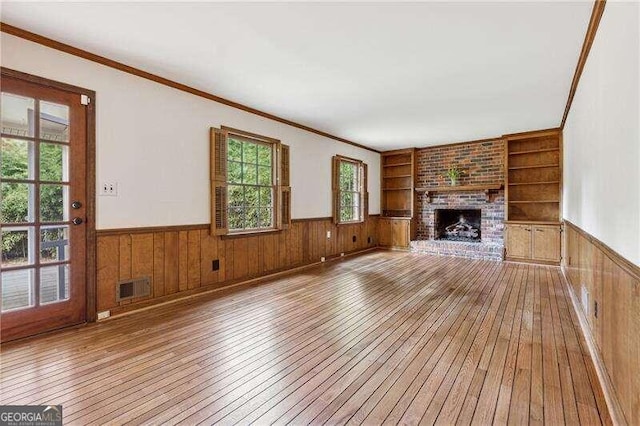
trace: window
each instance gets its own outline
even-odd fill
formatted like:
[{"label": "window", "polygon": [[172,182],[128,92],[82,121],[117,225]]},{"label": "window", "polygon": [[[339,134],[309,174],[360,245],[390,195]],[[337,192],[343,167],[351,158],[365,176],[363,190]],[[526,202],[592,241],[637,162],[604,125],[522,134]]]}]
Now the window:
[{"label": "window", "polygon": [[273,161],[274,157],[274,144],[246,139],[230,134],[227,139],[227,146],[228,222],[230,231],[269,229],[274,228],[274,187],[275,183]]},{"label": "window", "polygon": [[367,165],[361,161],[340,156],[333,156],[333,183],[332,181],[334,204],[334,213],[333,215],[335,223],[344,223],[363,222],[368,215],[367,169]]},{"label": "window", "polygon": [[218,235],[257,232],[287,228],[290,220],[289,155],[289,148],[278,140],[224,127],[220,129],[213,128],[211,133],[212,171],[212,233]]}]

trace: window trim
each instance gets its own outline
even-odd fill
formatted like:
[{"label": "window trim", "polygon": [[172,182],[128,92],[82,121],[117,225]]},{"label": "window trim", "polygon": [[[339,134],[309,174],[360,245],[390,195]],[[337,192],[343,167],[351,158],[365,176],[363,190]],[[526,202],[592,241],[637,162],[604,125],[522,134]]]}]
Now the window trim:
[{"label": "window trim", "polygon": [[[291,197],[290,174],[290,147],[277,139],[225,126],[211,127],[210,132],[210,197],[211,215],[210,234],[225,238],[259,234],[274,233],[289,229],[291,225]],[[228,164],[228,144],[230,135],[237,140],[266,145],[272,148],[272,192],[272,227],[233,230],[229,229],[229,217],[228,204],[229,186],[234,184],[228,182],[229,175]]]},{"label": "window trim", "polygon": [[[333,205],[333,220],[336,225],[344,225],[364,223],[368,216],[368,187],[367,165],[364,161],[357,159],[337,154],[332,159],[332,168],[338,168],[332,171]],[[359,191],[351,192],[359,194],[360,206],[358,219],[345,221],[340,219],[340,208],[341,192],[339,185],[340,162],[346,162],[356,164],[360,173],[359,186]]]},{"label": "window trim", "polygon": [[[281,231],[280,210],[280,169],[280,158],[281,142],[276,139],[225,126],[221,126],[221,130],[225,131],[225,141],[227,145],[227,149],[225,162],[229,163],[229,156],[228,147],[229,139],[233,138],[240,141],[269,146],[272,151],[272,162],[271,166],[272,176],[272,185],[270,185],[272,192],[272,227],[234,229],[228,228],[227,236],[251,234],[259,234],[269,232]],[[244,186],[244,184],[240,184],[229,182],[228,169],[227,167],[227,188],[231,185],[237,185]],[[267,187],[262,185],[256,185],[260,187]],[[227,221],[229,214],[227,211]]]}]

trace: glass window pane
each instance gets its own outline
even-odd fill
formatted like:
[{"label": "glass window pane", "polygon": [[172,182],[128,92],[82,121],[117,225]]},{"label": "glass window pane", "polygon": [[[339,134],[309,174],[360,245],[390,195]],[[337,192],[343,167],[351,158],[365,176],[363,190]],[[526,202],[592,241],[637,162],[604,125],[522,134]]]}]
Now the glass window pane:
[{"label": "glass window pane", "polygon": [[361,198],[361,194],[359,193],[353,193],[353,205],[357,207],[361,206],[360,205]]},{"label": "glass window pane", "polygon": [[350,192],[341,192],[340,195],[340,205],[343,206],[352,206],[354,203],[354,194]]},{"label": "glass window pane", "polygon": [[1,273],[2,289],[2,312],[18,309],[30,307],[34,305],[34,280],[35,274],[34,268],[14,271],[4,271]]},{"label": "glass window pane", "polygon": [[34,254],[35,246],[35,229],[32,225],[31,227],[3,227],[0,233],[1,245],[2,250],[1,263],[2,267],[11,267],[29,265],[33,264],[35,258]]},{"label": "glass window pane", "polygon": [[259,166],[258,169],[258,184],[261,185],[272,185],[272,170],[270,166]]},{"label": "glass window pane", "polygon": [[245,209],[245,228],[248,229],[255,229],[259,227],[258,213],[258,209],[254,207],[249,207]]},{"label": "glass window pane", "polygon": [[239,185],[228,185],[228,205],[232,207],[240,207],[244,206],[244,187]]},{"label": "glass window pane", "polygon": [[64,185],[43,185],[40,186],[40,218],[41,222],[47,222],[68,221],[68,186]]},{"label": "glass window pane", "polygon": [[247,186],[245,188],[245,206],[252,207],[258,206],[259,202],[259,188],[255,187]]},{"label": "glass window pane", "polygon": [[2,138],[0,154],[0,163],[1,175],[3,178],[16,179],[34,179],[34,146],[33,142],[22,140],[6,138]]},{"label": "glass window pane", "polygon": [[242,163],[234,161],[228,161],[228,176],[227,181],[230,183],[242,183]]},{"label": "glass window pane", "polygon": [[259,191],[259,205],[262,207],[272,207],[272,188],[260,188]]},{"label": "glass window pane", "polygon": [[232,207],[228,209],[228,218],[229,228],[233,230],[242,229],[244,228],[244,209],[241,207]]},{"label": "glass window pane", "polygon": [[243,162],[248,163],[257,164],[257,144],[249,142],[243,142]]},{"label": "glass window pane", "polygon": [[69,141],[69,106],[44,101],[40,101],[40,138],[43,139],[55,141],[65,142]]},{"label": "glass window pane", "polygon": [[259,226],[262,228],[271,228],[273,223],[272,218],[272,209],[270,208],[260,208],[259,211]]},{"label": "glass window pane", "polygon": [[68,300],[70,291],[69,286],[70,271],[68,263],[63,265],[43,267],[40,270],[40,304],[48,304]]},{"label": "glass window pane", "polygon": [[0,109],[2,111],[1,116],[1,121],[2,133],[21,136],[34,137],[35,133],[35,101],[34,99],[7,93],[2,93]]},{"label": "glass window pane", "polygon": [[57,181],[68,182],[68,146],[58,144],[40,143],[40,179],[46,181]]},{"label": "glass window pane", "polygon": [[248,184],[253,184],[253,185],[257,184],[257,166],[254,164],[243,164],[243,183]]},{"label": "glass window pane", "polygon": [[242,161],[242,142],[236,140],[229,137],[228,142],[228,148],[227,159],[240,162]]},{"label": "glass window pane", "polygon": [[353,206],[352,209],[352,220],[360,220],[360,210],[358,206]]},{"label": "glass window pane", "polygon": [[35,221],[34,209],[35,199],[35,188],[33,184],[17,183],[3,183],[0,185],[1,189],[2,199],[0,210],[1,214],[0,221],[3,223],[23,223]]},{"label": "glass window pane", "polygon": [[340,189],[347,191],[357,191],[356,180],[356,172],[357,168],[356,164],[348,162],[340,162]]},{"label": "glass window pane", "polygon": [[272,163],[272,149],[270,146],[264,145],[258,145],[258,164],[270,167]]},{"label": "glass window pane", "polygon": [[349,206],[344,206],[340,208],[340,217],[341,221],[349,221],[353,220],[352,213],[352,208]]},{"label": "glass window pane", "polygon": [[53,227],[49,226],[47,227],[43,227],[40,231],[40,239],[41,261],[42,263],[69,260],[69,226],[59,226]]}]

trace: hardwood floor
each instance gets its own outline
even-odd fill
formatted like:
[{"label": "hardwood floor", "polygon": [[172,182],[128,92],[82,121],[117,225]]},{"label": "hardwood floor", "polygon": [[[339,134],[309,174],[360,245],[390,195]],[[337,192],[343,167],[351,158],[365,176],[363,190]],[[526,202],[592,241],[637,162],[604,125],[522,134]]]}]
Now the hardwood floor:
[{"label": "hardwood floor", "polygon": [[506,424],[611,424],[607,408],[558,268],[380,251],[325,265],[254,287],[248,286],[167,305],[106,322],[1,346],[2,404],[62,404],[65,424],[213,424],[309,424]]}]

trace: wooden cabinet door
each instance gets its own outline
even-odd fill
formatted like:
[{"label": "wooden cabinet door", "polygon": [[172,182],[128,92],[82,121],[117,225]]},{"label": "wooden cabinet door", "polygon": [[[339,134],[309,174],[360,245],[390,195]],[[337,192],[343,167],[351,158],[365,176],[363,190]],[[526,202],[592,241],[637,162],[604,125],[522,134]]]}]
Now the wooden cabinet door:
[{"label": "wooden cabinet door", "polygon": [[533,225],[532,235],[533,241],[532,247],[533,252],[532,257],[535,260],[559,262],[560,260],[560,227],[551,225]]},{"label": "wooden cabinet door", "polygon": [[409,230],[409,226],[410,222],[407,220],[394,220],[392,226],[392,243],[394,247],[403,248],[408,248],[410,243]]},{"label": "wooden cabinet door", "polygon": [[392,228],[390,219],[384,219],[380,218],[378,222],[378,240],[379,246],[386,247],[392,247]]},{"label": "wooden cabinet door", "polygon": [[506,225],[506,257],[510,258],[531,259],[531,227],[530,225]]}]

